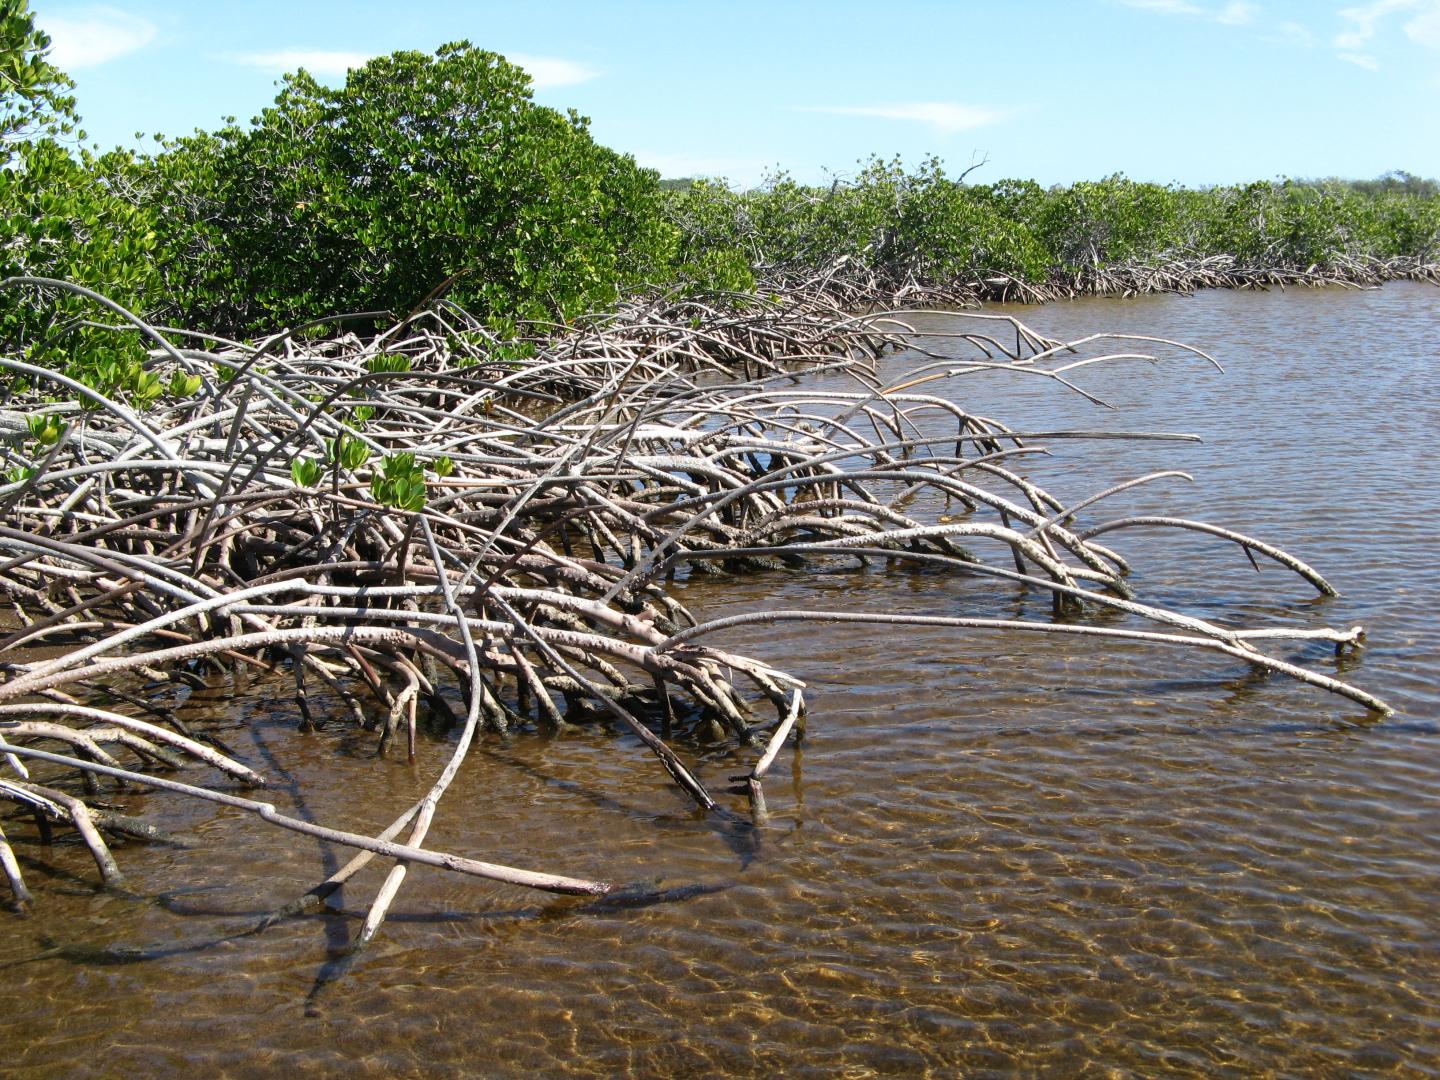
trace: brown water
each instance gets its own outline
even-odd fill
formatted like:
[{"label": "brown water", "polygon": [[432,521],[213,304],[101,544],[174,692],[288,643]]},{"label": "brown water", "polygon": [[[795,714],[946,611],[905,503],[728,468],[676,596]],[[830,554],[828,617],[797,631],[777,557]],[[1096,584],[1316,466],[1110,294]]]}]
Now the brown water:
[{"label": "brown water", "polygon": [[[1104,328],[1173,337],[1208,347],[1229,369],[1224,377],[1195,361],[1085,370],[1083,384],[1122,408],[1106,414],[1037,381],[982,375],[956,389],[971,406],[1020,426],[1193,430],[1205,446],[1055,443],[1056,459],[1027,462],[1028,474],[1067,500],[1157,467],[1188,468],[1197,482],[1151,486],[1120,496],[1105,509],[1181,513],[1235,526],[1286,547],[1326,572],[1344,595],[1324,601],[1279,567],[1256,574],[1233,546],[1187,533],[1115,533],[1105,539],[1134,560],[1140,596],[1214,619],[1369,627],[1369,649],[1343,673],[1401,709],[1379,724],[1343,701],[1280,679],[1256,679],[1225,658],[1039,638],[925,629],[749,627],[713,639],[760,655],[810,680],[810,736],[768,779],[769,824],[748,828],[744,797],[725,795],[736,821],[721,827],[694,814],[633,740],[599,732],[485,741],[447,797],[431,843],[487,859],[658,886],[643,903],[554,900],[419,869],[375,946],[343,980],[323,985],[379,881],[378,869],[346,893],[340,910],[236,936],[335,867],[337,854],[230,813],[155,796],[131,801],[198,840],[194,848],[125,848],[126,893],[96,895],[93,868],[74,847],[57,846],[46,865],[19,823],[8,824],[44,910],[33,918],[0,917],[0,1074],[33,1076],[208,1075],[954,1075],[960,1074],[1435,1075],[1440,1072],[1440,583],[1440,472],[1440,292],[1396,284],[1377,292],[1324,291],[1078,302],[1019,313],[1053,336]],[[283,684],[258,684],[189,708],[275,781],[275,801],[324,823],[381,827],[426,789],[449,748],[426,745],[418,767],[373,759],[370,740],[340,730],[299,737]],[[1046,617],[1045,598],[928,572],[844,572],[689,585],[685,600],[707,615],[786,605]],[[692,746],[696,770],[717,791],[752,758]],[[1334,673],[1324,649],[1285,652]]]}]

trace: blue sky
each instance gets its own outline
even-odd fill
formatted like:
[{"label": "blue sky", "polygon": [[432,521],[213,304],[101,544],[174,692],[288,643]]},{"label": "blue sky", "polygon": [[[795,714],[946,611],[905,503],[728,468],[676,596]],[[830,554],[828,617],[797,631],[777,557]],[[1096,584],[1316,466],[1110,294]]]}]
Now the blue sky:
[{"label": "blue sky", "polygon": [[1010,0],[890,0],[884,3],[723,0],[652,2],[502,2],[330,0],[232,3],[121,0],[108,5],[31,0],[38,21],[54,38],[53,59],[73,76],[89,138],[103,146],[133,145],[133,132],[177,134],[216,126],[226,114],[248,120],[273,99],[279,74],[303,65],[325,81],[343,80],[345,67],[396,49],[430,50],[461,37],[510,57],[533,72],[538,102],[589,115],[596,138],[669,175],[716,175],[751,184],[778,165],[808,182],[848,175],[868,155],[941,156],[953,173],[984,159],[975,181],[1025,176],[1049,185],[1121,172],[1138,179],[1199,185],[1283,176],[1374,176],[1394,168],[1440,177],[1440,0]]}]

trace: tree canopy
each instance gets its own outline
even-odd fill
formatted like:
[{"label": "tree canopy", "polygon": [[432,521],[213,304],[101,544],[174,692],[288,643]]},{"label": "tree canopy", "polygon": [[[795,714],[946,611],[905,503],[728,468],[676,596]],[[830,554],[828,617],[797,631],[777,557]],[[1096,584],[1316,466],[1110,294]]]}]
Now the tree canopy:
[{"label": "tree canopy", "polygon": [[620,288],[658,274],[669,261],[675,231],[661,216],[658,175],[592,140],[585,119],[534,104],[527,73],[495,54],[458,41],[430,54],[397,51],[351,71],[342,88],[325,87],[303,71],[286,77],[278,98],[247,129],[235,126],[174,141],[140,170],[147,195],[176,226],[170,242],[192,265],[209,269],[192,287],[173,283],[185,316],[237,330],[354,309],[407,311],[441,290],[480,315],[501,314],[564,320],[614,300]]}]

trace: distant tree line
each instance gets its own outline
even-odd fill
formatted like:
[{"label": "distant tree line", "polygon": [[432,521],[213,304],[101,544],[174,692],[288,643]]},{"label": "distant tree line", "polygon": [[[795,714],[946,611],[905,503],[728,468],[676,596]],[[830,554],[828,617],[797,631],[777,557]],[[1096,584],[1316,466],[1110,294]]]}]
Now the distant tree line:
[{"label": "distant tree line", "polygon": [[840,260],[862,264],[885,280],[939,283],[1001,274],[1036,285],[1059,278],[1080,282],[1109,268],[1229,256],[1239,265],[1300,270],[1365,260],[1440,259],[1440,190],[1434,182],[1395,172],[1373,181],[1283,180],[1196,189],[1134,181],[1119,175],[1047,189],[1032,181],[1008,180],[972,185],[947,176],[937,159],[908,170],[898,161],[871,160],[852,180],[809,186],[781,173],[752,190],[736,191],[719,182],[698,180],[669,194],[668,214],[681,230],[679,265],[691,278],[742,289],[759,277],[803,277]]},{"label": "distant tree line", "polygon": [[1400,194],[1425,198],[1432,198],[1440,193],[1440,183],[1433,179],[1420,177],[1402,170],[1392,170],[1372,180],[1356,180],[1333,177],[1316,180],[1300,181],[1309,185],[1319,187],[1348,187],[1361,194],[1370,195]]}]

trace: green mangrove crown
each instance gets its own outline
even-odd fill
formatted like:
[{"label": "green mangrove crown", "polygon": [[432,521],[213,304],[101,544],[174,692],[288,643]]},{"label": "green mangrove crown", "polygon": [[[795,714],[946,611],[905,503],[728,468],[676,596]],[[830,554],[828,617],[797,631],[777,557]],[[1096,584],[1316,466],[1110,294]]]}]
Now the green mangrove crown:
[{"label": "green mangrove crown", "polygon": [[280,96],[249,126],[174,141],[148,167],[150,185],[182,234],[175,245],[208,270],[198,282],[176,282],[187,319],[240,332],[342,311],[388,309],[404,314],[441,289],[476,313],[568,318],[613,302],[624,286],[651,277],[668,262],[675,230],[661,218],[658,175],[592,141],[586,119],[533,104],[529,75],[500,56],[460,42],[442,46],[433,56],[411,51],[382,56],[351,72],[339,90],[322,86],[303,70],[285,78]]}]

